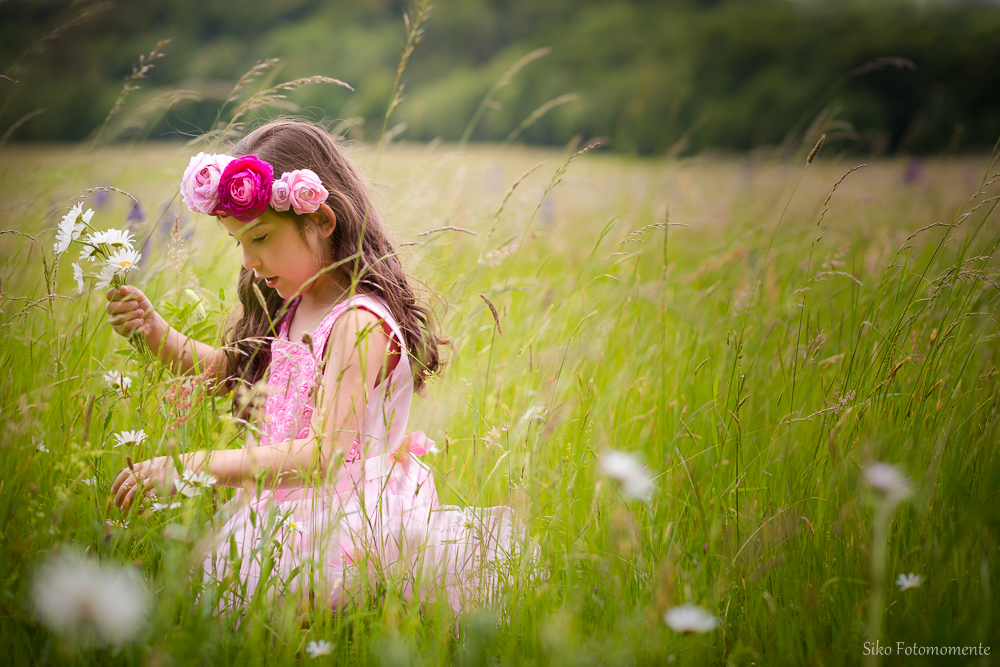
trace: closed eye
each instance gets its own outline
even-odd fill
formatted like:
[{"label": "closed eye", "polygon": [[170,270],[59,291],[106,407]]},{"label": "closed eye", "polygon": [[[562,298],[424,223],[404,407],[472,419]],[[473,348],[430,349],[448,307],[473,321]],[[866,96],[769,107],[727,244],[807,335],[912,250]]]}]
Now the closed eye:
[{"label": "closed eye", "polygon": [[261,236],[253,239],[252,240],[253,243],[261,243],[265,241],[268,238],[269,234],[265,234]]}]

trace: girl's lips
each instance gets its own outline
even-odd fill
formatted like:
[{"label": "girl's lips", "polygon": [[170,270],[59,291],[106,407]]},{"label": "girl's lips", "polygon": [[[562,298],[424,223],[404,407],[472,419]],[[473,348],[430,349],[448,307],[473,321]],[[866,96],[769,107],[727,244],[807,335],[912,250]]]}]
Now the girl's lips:
[{"label": "girl's lips", "polygon": [[265,282],[267,286],[273,289],[275,286],[277,281],[277,277],[271,277],[265,279]]}]

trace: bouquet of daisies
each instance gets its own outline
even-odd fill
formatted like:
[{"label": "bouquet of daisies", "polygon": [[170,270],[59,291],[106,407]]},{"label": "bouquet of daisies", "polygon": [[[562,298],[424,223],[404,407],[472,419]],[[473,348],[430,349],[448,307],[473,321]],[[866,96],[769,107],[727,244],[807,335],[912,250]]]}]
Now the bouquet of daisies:
[{"label": "bouquet of daisies", "polygon": [[[89,224],[95,212],[91,208],[84,212],[81,204],[77,202],[63,218],[59,224],[54,249],[57,257],[66,252],[71,244],[75,243],[82,246],[77,262],[72,263],[74,275],[78,288],[78,293],[82,294],[85,287],[85,278],[90,277],[96,278],[94,289],[103,289],[120,286],[126,283],[129,272],[137,270],[141,254],[134,249],[132,235],[127,230],[113,229],[98,231]],[[100,270],[88,276],[84,271],[80,263],[85,262],[93,263],[100,260]],[[90,232],[84,236],[85,231]]]},{"label": "bouquet of daisies", "polygon": [[[57,259],[75,243],[81,246],[78,261],[72,263],[73,271],[79,294],[83,294],[87,277],[95,279],[94,289],[98,290],[121,286],[127,284],[129,273],[138,270],[138,263],[143,256],[133,247],[134,238],[129,231],[117,229],[95,230],[90,223],[95,211],[88,209],[84,212],[81,203],[76,203],[59,223],[54,250]],[[135,329],[126,337],[145,362],[151,361],[151,354],[146,345],[145,340]],[[86,262],[93,263],[100,261],[100,268],[95,272],[85,273],[80,263]]]}]

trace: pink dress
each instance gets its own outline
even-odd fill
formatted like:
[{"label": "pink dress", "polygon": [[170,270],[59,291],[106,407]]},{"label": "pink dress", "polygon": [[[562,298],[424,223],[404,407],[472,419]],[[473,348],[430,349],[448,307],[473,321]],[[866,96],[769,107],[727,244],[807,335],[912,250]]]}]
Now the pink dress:
[{"label": "pink dress", "polygon": [[212,545],[203,558],[206,583],[223,585],[222,606],[240,607],[261,594],[270,599],[291,593],[328,600],[334,608],[390,585],[406,598],[439,599],[443,596],[455,611],[495,600],[507,572],[516,565],[526,533],[508,507],[466,508],[439,506],[432,471],[413,455],[422,455],[435,444],[418,431],[407,436],[408,446],[402,448],[413,392],[413,381],[403,335],[383,299],[358,294],[334,307],[312,332],[312,347],[288,340],[288,326],[298,302],[293,302],[272,343],[268,382],[270,389],[261,426],[261,446],[309,436],[315,391],[322,378],[322,357],[333,325],[345,311],[356,306],[376,314],[390,330],[401,351],[396,367],[370,394],[360,433],[342,465],[329,468],[326,482],[316,486],[249,493],[241,489],[216,517]]}]

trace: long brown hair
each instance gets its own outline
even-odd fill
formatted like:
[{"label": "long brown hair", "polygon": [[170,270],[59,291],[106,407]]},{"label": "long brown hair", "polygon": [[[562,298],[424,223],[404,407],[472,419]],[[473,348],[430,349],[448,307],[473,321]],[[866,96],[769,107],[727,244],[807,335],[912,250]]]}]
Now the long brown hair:
[{"label": "long brown hair", "polygon": [[[332,263],[342,262],[340,267],[356,285],[355,292],[383,298],[398,323],[410,358],[415,390],[421,390],[429,376],[437,372],[442,363],[437,347],[450,341],[436,334],[431,311],[419,300],[389,238],[388,231],[372,202],[367,186],[332,136],[321,127],[297,120],[283,119],[268,123],[244,136],[230,153],[234,157],[252,154],[272,165],[276,176],[299,169],[310,169],[317,174],[330,194],[326,201],[337,217],[335,228],[328,238],[327,257]],[[241,267],[238,285],[239,307],[227,323],[222,341],[227,352],[219,377],[227,389],[233,390],[244,384],[254,384],[262,379],[270,362],[270,344],[285,300],[261,280],[255,282],[266,303],[266,312],[254,290],[253,272]],[[291,214],[303,234],[306,227],[304,217]],[[234,397],[234,408],[240,407]]]}]

